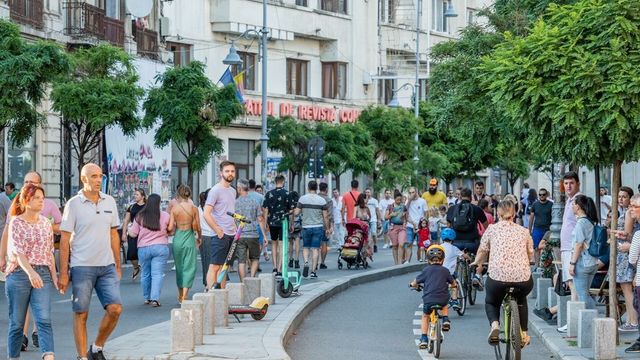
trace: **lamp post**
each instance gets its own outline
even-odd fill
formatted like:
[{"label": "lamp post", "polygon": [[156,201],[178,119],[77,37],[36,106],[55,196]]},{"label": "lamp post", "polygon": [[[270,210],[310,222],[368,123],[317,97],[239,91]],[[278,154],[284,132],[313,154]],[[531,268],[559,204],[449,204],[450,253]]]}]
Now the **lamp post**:
[{"label": "lamp post", "polygon": [[244,38],[253,33],[261,38],[261,43],[259,47],[259,57],[262,65],[261,84],[261,135],[260,139],[261,145],[261,183],[266,186],[267,149],[268,145],[267,122],[267,40],[269,31],[267,27],[267,0],[262,0],[263,14],[263,25],[260,30],[248,29],[235,39],[232,43],[228,54],[222,62],[227,65],[241,65],[242,61],[237,53],[234,45],[234,41],[240,38]]},{"label": "lamp post", "polygon": [[[410,83],[405,83],[396,89],[392,89],[393,97],[387,105],[394,108],[400,107],[399,102],[397,96],[397,92],[407,87],[411,87],[412,91],[412,95],[414,108],[414,116],[417,120],[419,117],[419,112],[418,89],[419,89],[417,64],[416,69],[416,79],[415,85]],[[417,131],[414,136],[415,145],[414,146],[414,161],[416,165],[415,170],[415,176],[417,181],[418,173],[418,166],[419,158],[418,154],[419,150],[419,135]]]}]

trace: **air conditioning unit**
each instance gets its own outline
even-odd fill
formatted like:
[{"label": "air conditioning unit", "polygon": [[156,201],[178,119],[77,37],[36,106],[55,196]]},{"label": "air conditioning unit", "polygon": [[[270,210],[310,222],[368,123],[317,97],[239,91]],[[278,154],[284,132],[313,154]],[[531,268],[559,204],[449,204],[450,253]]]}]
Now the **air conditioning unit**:
[{"label": "air conditioning unit", "polygon": [[159,32],[161,37],[165,37],[170,36],[170,19],[167,17],[160,17],[159,22]]}]

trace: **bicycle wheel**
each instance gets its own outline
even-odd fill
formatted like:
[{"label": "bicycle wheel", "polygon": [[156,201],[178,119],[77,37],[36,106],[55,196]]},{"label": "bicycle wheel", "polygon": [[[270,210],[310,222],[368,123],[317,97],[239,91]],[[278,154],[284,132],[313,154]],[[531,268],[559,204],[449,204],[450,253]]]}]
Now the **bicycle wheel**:
[{"label": "bicycle wheel", "polygon": [[436,323],[436,330],[435,328],[436,336],[434,342],[434,347],[433,354],[435,358],[439,358],[440,354],[441,346],[443,338],[442,333],[442,321],[443,320],[439,319]]},{"label": "bicycle wheel", "polygon": [[463,289],[462,284],[459,279],[456,279],[457,289],[458,293],[457,295],[460,308],[457,312],[459,316],[463,316],[465,314],[467,301],[466,298],[466,292],[464,288]]},{"label": "bicycle wheel", "polygon": [[477,293],[477,288],[476,288],[473,286],[471,280],[468,292],[469,302],[470,305],[474,305],[476,303]]},{"label": "bicycle wheel", "polygon": [[477,290],[473,285],[473,272],[468,266],[467,268],[466,276],[465,283],[466,281],[465,287],[467,298],[469,305],[474,305],[476,301],[477,291]]},{"label": "bicycle wheel", "polygon": [[511,347],[510,352],[507,348],[507,353],[508,359],[513,360],[521,360],[521,356],[522,342],[520,322],[517,302],[514,300],[509,300],[510,315],[509,334],[509,340],[507,343],[507,347]]}]

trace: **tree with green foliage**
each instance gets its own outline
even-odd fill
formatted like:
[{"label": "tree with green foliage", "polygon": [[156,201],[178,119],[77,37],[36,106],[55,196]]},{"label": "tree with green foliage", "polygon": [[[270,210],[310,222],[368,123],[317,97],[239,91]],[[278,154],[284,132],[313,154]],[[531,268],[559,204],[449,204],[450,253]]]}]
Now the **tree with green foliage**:
[{"label": "tree with green foliage", "polygon": [[326,171],[332,173],[336,178],[336,182],[340,185],[340,177],[347,171],[352,171],[354,176],[365,173],[372,173],[374,166],[374,161],[373,148],[370,135],[367,129],[361,123],[328,124],[321,123],[316,126],[316,132],[325,142],[325,151],[323,157]]},{"label": "tree with green foliage", "polygon": [[297,181],[297,188],[300,188],[302,179],[309,155],[308,147],[309,141],[315,134],[308,122],[299,122],[293,118],[288,116],[279,118],[271,117],[268,120],[269,135],[268,146],[270,150],[278,151],[282,154],[282,158],[277,170],[281,172],[289,170],[290,176],[290,180],[289,184],[290,190],[293,188],[293,183]]},{"label": "tree with green foliage", "polygon": [[188,173],[188,184],[193,190],[193,175],[204,170],[214,154],[220,154],[223,150],[223,141],[213,133],[216,128],[227,126],[244,111],[242,104],[236,99],[236,88],[232,85],[221,88],[217,87],[205,74],[205,65],[197,61],[193,61],[186,66],[169,68],[162,74],[157,75],[156,80],[157,87],[150,89],[143,106],[145,113],[142,123],[145,128],[151,128],[159,121],[160,123],[154,138],[156,146],[163,147],[173,143],[187,161]]},{"label": "tree with green foliage", "polygon": [[46,118],[37,110],[47,93],[47,88],[56,77],[66,74],[71,69],[68,57],[61,47],[50,41],[27,42],[21,37],[19,27],[5,20],[0,20],[0,95],[0,131],[8,128],[10,141],[17,146],[22,146],[32,137],[35,129],[46,124]]},{"label": "tree with green foliage", "polygon": [[[584,0],[572,5],[560,6],[550,5],[548,16],[536,23],[527,37],[523,38],[507,34],[506,41],[497,47],[496,51],[483,62],[481,69],[485,75],[485,83],[495,104],[506,111],[515,130],[528,135],[521,140],[527,150],[576,165],[614,165],[613,194],[617,193],[620,185],[621,165],[623,161],[637,161],[640,157],[640,144],[633,135],[640,133],[640,27],[640,2],[633,0]],[[615,282],[610,283],[610,315],[617,317]],[[610,278],[616,278],[616,247],[612,245],[609,272]],[[614,196],[612,207],[612,228],[616,227],[618,205]]]},{"label": "tree with green foliage", "polygon": [[78,161],[78,174],[85,164],[91,160],[86,157],[100,145],[106,128],[112,126],[118,126],[125,135],[132,135],[140,126],[140,120],[137,115],[138,105],[144,92],[137,84],[138,76],[131,57],[121,49],[110,45],[100,45],[83,49],[79,49],[71,54],[73,71],[67,76],[54,81],[51,96],[54,109],[62,115],[61,124],[71,139],[71,146]]},{"label": "tree with green foliage", "polygon": [[373,153],[376,163],[373,172],[373,185],[376,192],[384,188],[392,189],[398,185],[403,188],[411,184],[409,179],[415,179],[416,164],[414,158],[414,153],[416,144],[414,136],[420,129],[420,123],[411,112],[401,108],[390,108],[383,106],[370,106],[362,112],[358,120],[370,133],[374,149]]}]

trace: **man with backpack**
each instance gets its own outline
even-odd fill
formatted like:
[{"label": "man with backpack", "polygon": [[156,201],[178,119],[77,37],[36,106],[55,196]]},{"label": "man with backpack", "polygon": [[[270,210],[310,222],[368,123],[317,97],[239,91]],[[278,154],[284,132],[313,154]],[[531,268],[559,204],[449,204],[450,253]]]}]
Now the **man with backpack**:
[{"label": "man with backpack", "polygon": [[[478,223],[482,224],[485,229],[488,227],[488,220],[483,210],[479,207],[471,203],[472,191],[468,188],[464,188],[460,190],[460,202],[450,207],[447,213],[447,218],[448,226],[455,230],[456,236],[453,244],[461,250],[475,254],[478,248],[480,240],[480,236],[478,230]],[[476,287],[481,288],[481,282],[477,274],[473,281]]]}]

